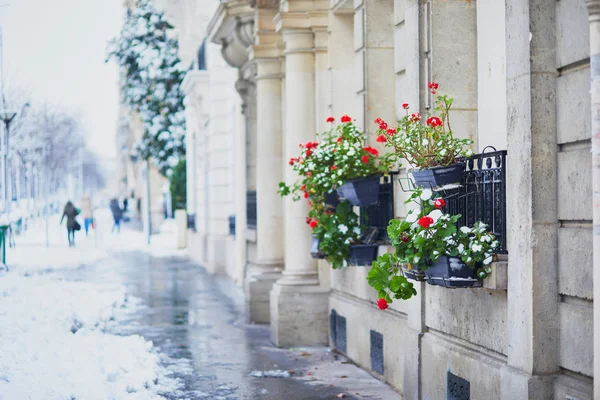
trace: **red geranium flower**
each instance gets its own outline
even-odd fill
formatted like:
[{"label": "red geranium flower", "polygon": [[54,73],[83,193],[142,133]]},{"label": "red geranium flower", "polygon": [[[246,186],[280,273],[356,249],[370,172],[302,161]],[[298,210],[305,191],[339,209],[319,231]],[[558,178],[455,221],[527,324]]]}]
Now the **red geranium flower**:
[{"label": "red geranium flower", "polygon": [[380,124],[384,121],[382,119],[378,117],[378,119],[377,117],[374,121],[375,124]]},{"label": "red geranium flower", "polygon": [[431,89],[436,89],[434,90],[438,89],[439,85],[439,84],[433,81],[432,81],[428,83],[428,88]]},{"label": "red geranium flower", "polygon": [[377,135],[376,141],[380,143],[385,143],[387,140],[385,136],[383,135],[379,135],[378,137]]},{"label": "red geranium flower", "polygon": [[295,161],[295,158],[290,158],[288,163],[290,164],[288,165],[294,165]]},{"label": "red geranium flower", "polygon": [[344,123],[350,122],[352,121],[351,117],[347,115],[343,115],[341,118],[341,122]]},{"label": "red geranium flower", "polygon": [[446,204],[445,200],[443,198],[439,198],[439,199],[434,200],[434,204],[435,208],[440,209],[447,205]]},{"label": "red geranium flower", "polygon": [[303,184],[300,189],[302,191],[306,191],[306,184]]},{"label": "red geranium flower", "polygon": [[369,160],[369,156],[365,155],[361,158],[361,160],[364,164],[368,164]]},{"label": "red geranium flower", "polygon": [[309,225],[312,229],[316,228],[317,224],[318,224],[318,220],[314,219],[312,219],[309,224]]},{"label": "red geranium flower", "polygon": [[387,134],[391,136],[392,136],[397,133],[397,132],[396,128],[391,128],[387,129]]},{"label": "red geranium flower", "polygon": [[337,169],[337,166],[333,165],[329,168],[332,170],[332,171]]},{"label": "red geranium flower", "polygon": [[309,150],[306,150],[305,156],[308,158],[309,157],[313,154],[313,151],[311,149],[307,149]]},{"label": "red geranium flower", "polygon": [[312,176],[312,172],[310,171],[309,171],[305,174],[308,176]]},{"label": "red geranium flower", "polygon": [[326,121],[326,122],[331,123],[335,121],[335,118],[331,116],[327,118]]},{"label": "red geranium flower", "polygon": [[428,126],[435,127],[443,125],[441,119],[435,116],[431,116],[433,117],[429,117],[426,122]]},{"label": "red geranium flower", "polygon": [[309,196],[309,194],[306,190],[304,193],[304,198],[308,198]]},{"label": "red geranium flower", "polygon": [[425,217],[421,217],[418,221],[418,224],[422,227],[426,229],[430,227],[434,222],[433,218],[429,216],[423,216]]},{"label": "red geranium flower", "polygon": [[408,109],[409,108],[409,104],[407,103],[403,103],[402,106],[404,109]]},{"label": "red geranium flower", "polygon": [[381,122],[379,126],[380,129],[382,130],[386,130],[388,128],[388,124],[385,122]]},{"label": "red geranium flower", "polygon": [[380,310],[384,310],[388,308],[388,303],[385,299],[381,298],[377,300],[377,305]]},{"label": "red geranium flower", "polygon": [[309,223],[313,220],[309,217],[306,217],[305,220],[307,224],[311,224]]},{"label": "red geranium flower", "polygon": [[415,122],[420,121],[421,117],[420,113],[412,113],[410,117],[410,121]]},{"label": "red geranium flower", "polygon": [[379,154],[378,150],[374,148],[369,146],[362,149],[364,150],[370,154],[374,156],[378,156]]},{"label": "red geranium flower", "polygon": [[337,143],[341,143],[343,138],[342,137],[338,137],[337,139]]}]

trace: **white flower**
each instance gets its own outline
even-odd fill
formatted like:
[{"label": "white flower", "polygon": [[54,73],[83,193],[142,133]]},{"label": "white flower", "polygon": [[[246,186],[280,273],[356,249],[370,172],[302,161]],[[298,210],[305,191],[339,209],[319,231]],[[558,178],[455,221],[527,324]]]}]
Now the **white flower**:
[{"label": "white flower", "polygon": [[491,263],[493,258],[494,257],[490,256],[486,258],[483,262],[483,264],[485,264],[486,265]]},{"label": "white flower", "polygon": [[483,249],[481,245],[473,243],[471,246],[471,249],[475,252],[479,252],[483,250],[481,249]]},{"label": "white flower", "polygon": [[413,259],[414,263],[418,263],[420,259],[420,258],[419,256],[415,256]]},{"label": "white flower", "polygon": [[424,189],[420,196],[421,200],[426,201],[432,198],[432,194],[433,194],[431,190],[429,189]]},{"label": "white flower", "polygon": [[351,243],[351,239],[349,238],[347,238],[344,243],[347,245],[349,245]]},{"label": "white flower", "polygon": [[412,210],[409,210],[405,220],[410,223],[412,223],[416,222],[419,216],[420,210],[416,209]]},{"label": "white flower", "polygon": [[433,253],[434,255],[438,255],[440,253],[436,250],[434,250]]},{"label": "white flower", "polygon": [[480,241],[485,242],[491,242],[491,237],[488,235],[483,235],[480,239]]},{"label": "white flower", "polygon": [[437,209],[432,211],[427,215],[433,219],[433,220],[435,224],[442,215],[442,211]]},{"label": "white flower", "polygon": [[343,234],[347,233],[348,231],[348,227],[345,225],[342,224],[338,225],[338,230]]},{"label": "white flower", "polygon": [[428,146],[429,143],[427,139],[426,138],[422,140],[422,146]]},{"label": "white flower", "polygon": [[361,231],[359,227],[354,227],[353,230],[354,234],[359,235],[361,234]]},{"label": "white flower", "polygon": [[352,148],[348,151],[347,155],[348,153],[348,156],[352,156],[356,154],[355,150],[356,149]]},{"label": "white flower", "polygon": [[447,151],[447,149],[442,149],[440,152],[440,154],[442,157],[446,155]]},{"label": "white flower", "polygon": [[457,249],[460,255],[461,254],[464,252],[464,246],[461,242],[461,245],[460,243]]},{"label": "white flower", "polygon": [[466,234],[471,233],[471,229],[467,227],[464,226],[460,228],[461,232]]}]

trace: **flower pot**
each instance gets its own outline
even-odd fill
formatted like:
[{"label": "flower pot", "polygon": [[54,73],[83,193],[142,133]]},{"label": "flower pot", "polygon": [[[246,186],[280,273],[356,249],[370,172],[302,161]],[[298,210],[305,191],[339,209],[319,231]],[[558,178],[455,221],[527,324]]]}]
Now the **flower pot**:
[{"label": "flower pot", "polygon": [[326,194],[325,199],[325,204],[331,207],[336,208],[340,201],[340,199],[337,191],[334,190]]},{"label": "flower pot", "polygon": [[459,258],[447,256],[441,256],[438,260],[425,270],[426,279],[428,284],[441,286],[449,288],[474,287],[482,287],[482,281],[477,279],[476,268],[470,268],[463,262]]},{"label": "flower pot", "polygon": [[337,188],[337,192],[341,198],[348,200],[353,206],[366,206],[376,204],[379,198],[380,174],[376,174],[365,178],[355,179],[349,181]]},{"label": "flower pot", "polygon": [[402,265],[402,272],[404,276],[408,279],[409,279],[417,281],[425,281],[426,277],[425,272],[415,268],[409,269],[406,265]]},{"label": "flower pot", "polygon": [[349,259],[348,261],[350,266],[372,266],[373,261],[377,259],[378,248],[378,244],[360,244],[350,246]]},{"label": "flower pot", "polygon": [[448,166],[443,166],[424,169],[417,171],[412,171],[412,175],[414,180],[415,185],[431,189],[451,184],[455,184],[461,182],[465,168],[465,163],[458,163]]},{"label": "flower pot", "polygon": [[320,243],[320,239],[315,235],[313,235],[312,238],[311,250],[311,254],[312,258],[317,259],[322,259],[326,258],[326,254],[319,249]]}]

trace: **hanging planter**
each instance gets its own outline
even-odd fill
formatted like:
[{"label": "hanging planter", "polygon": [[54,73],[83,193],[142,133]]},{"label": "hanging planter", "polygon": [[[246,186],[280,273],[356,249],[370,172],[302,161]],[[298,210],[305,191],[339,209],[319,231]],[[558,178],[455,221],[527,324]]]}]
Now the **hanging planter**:
[{"label": "hanging planter", "polygon": [[352,266],[371,266],[373,261],[377,259],[378,248],[378,244],[359,244],[350,246],[349,257],[348,263]]},{"label": "hanging planter", "polygon": [[318,235],[312,235],[311,251],[311,255],[313,259],[324,259],[326,258],[326,254],[320,250],[320,239],[316,236]]},{"label": "hanging planter", "polygon": [[459,258],[447,256],[441,256],[438,260],[425,270],[426,279],[428,284],[450,288],[473,287],[482,287],[482,281],[477,278],[477,268],[470,268],[461,260]]},{"label": "hanging planter", "polygon": [[337,192],[341,198],[348,200],[352,205],[361,207],[376,204],[379,198],[379,190],[381,173],[364,178],[354,179],[349,181],[337,188]]},{"label": "hanging planter", "polygon": [[451,184],[456,184],[461,182],[465,168],[465,163],[457,163],[447,166],[442,166],[423,169],[416,171],[412,171],[412,175],[416,186],[424,187],[431,189]]},{"label": "hanging planter", "polygon": [[425,281],[426,277],[425,272],[415,268],[414,267],[409,269],[406,265],[402,265],[401,269],[404,276],[408,279],[409,279],[417,281]]}]

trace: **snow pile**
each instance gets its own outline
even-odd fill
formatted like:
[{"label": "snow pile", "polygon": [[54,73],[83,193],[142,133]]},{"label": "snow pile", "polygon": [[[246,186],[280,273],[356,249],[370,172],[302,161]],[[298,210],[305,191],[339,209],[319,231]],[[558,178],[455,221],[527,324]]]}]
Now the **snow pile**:
[{"label": "snow pile", "polygon": [[133,312],[138,305],[137,299],[126,298],[125,287],[118,285],[103,285],[59,280],[48,276],[25,277],[10,273],[0,279],[0,381],[0,399],[149,399],[160,398],[159,393],[176,390],[179,386],[178,381],[168,377],[168,372],[161,366],[159,357],[153,350],[152,343],[137,335],[125,337],[117,336],[104,332],[121,313]]}]

